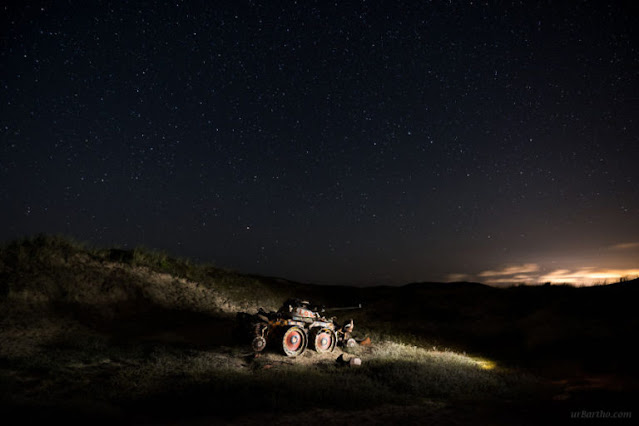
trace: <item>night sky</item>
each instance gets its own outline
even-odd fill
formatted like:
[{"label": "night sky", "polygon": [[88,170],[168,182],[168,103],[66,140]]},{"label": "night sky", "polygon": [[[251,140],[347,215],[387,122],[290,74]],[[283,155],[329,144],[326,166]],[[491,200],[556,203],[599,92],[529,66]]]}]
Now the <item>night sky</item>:
[{"label": "night sky", "polygon": [[592,2],[266,1],[74,1],[1,3],[0,17],[0,241],[42,233],[68,235],[100,247],[148,247],[230,269],[309,282],[362,285],[464,280],[487,282],[608,282],[639,274],[639,14],[631,1]]}]

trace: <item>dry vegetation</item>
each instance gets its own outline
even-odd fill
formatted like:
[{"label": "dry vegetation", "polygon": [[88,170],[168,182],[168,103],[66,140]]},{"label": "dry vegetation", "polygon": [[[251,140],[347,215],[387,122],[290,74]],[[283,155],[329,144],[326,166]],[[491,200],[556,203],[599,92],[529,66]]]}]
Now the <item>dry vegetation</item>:
[{"label": "dry vegetation", "polygon": [[[455,413],[463,424],[470,411],[481,406],[487,424],[505,407],[514,414],[523,406],[545,402],[562,393],[558,387],[507,362],[445,349],[429,333],[447,329],[423,308],[426,300],[437,300],[437,291],[430,291],[426,299],[410,286],[402,291],[403,310],[388,304],[397,288],[360,289],[310,286],[280,280],[250,277],[146,250],[93,250],[63,238],[40,236],[7,244],[0,251],[0,399],[4,415],[18,414],[27,420],[40,421],[55,416],[110,423],[126,419],[138,423],[261,423],[277,419],[280,424],[295,423],[302,418],[310,424],[350,423],[354,414],[373,423],[397,421],[421,423],[423,417],[448,424]],[[360,298],[375,308],[355,313],[361,336],[369,335],[375,344],[349,349],[345,356],[358,356],[364,361],[360,368],[340,367],[335,361],[341,350],[323,356],[309,351],[294,360],[269,351],[255,358],[230,338],[235,312],[257,310],[258,306],[274,310],[285,298],[302,295],[333,305]],[[540,417],[520,418],[506,415],[503,422],[534,423]],[[479,289],[473,288],[462,291],[460,306],[465,306],[463,298]],[[473,313],[464,309],[459,315],[464,319]],[[478,330],[473,321],[466,321],[467,328]],[[484,326],[489,330],[498,329],[493,323]]]}]

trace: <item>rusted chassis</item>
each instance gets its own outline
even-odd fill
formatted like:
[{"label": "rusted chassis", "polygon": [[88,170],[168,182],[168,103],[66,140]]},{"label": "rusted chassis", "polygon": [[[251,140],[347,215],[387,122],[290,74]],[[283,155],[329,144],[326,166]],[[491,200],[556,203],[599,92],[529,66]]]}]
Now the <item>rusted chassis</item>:
[{"label": "rusted chassis", "polygon": [[[331,353],[338,344],[345,344],[348,340],[353,327],[352,321],[348,322],[342,327],[337,327],[334,321],[320,317],[318,313],[309,310],[307,315],[295,315],[295,318],[285,318],[281,312],[271,314],[261,311],[255,315],[239,313],[237,317],[239,328],[239,337],[244,343],[248,340],[253,351],[261,353],[267,346],[276,349],[285,355],[291,357],[299,356],[309,347],[319,353]],[[299,309],[295,313],[306,313]]]}]

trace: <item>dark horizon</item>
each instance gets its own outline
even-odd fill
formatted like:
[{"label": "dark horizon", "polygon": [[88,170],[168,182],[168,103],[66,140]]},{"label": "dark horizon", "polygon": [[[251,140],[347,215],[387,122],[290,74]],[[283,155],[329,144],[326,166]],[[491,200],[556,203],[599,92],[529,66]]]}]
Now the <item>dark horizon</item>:
[{"label": "dark horizon", "polygon": [[132,265],[139,264],[132,260],[136,257],[135,251],[139,251],[144,265],[151,259],[173,259],[178,265],[184,263],[190,267],[205,268],[210,267],[236,275],[256,278],[262,280],[294,283],[304,285],[311,285],[365,288],[384,287],[402,287],[418,285],[443,285],[482,286],[498,288],[556,286],[566,286],[575,288],[639,282],[639,277],[628,275],[616,277],[609,277],[589,282],[569,281],[562,282],[556,281],[535,282],[531,280],[525,281],[482,281],[478,279],[450,281],[426,281],[426,280],[406,282],[341,282],[325,283],[297,280],[284,276],[253,273],[229,268],[199,259],[180,256],[165,251],[143,246],[130,247],[116,246],[102,246],[78,239],[68,235],[38,233],[6,241],[0,242],[0,247],[10,251],[20,247],[29,247],[38,250],[43,249],[50,255],[56,256],[55,251],[51,252],[50,247],[60,251],[58,255],[65,253],[67,245],[75,250],[85,251],[100,258],[105,257],[113,262]]},{"label": "dark horizon", "polygon": [[102,247],[145,247],[247,273],[321,284],[397,284],[426,281],[473,281],[491,284],[561,282],[589,284],[639,276],[639,70],[637,10],[630,2],[584,2],[570,5],[429,3],[425,2],[328,4],[319,2],[278,7],[261,2],[164,2],[141,8],[129,3],[108,2],[6,4],[0,19],[0,140],[0,242],[38,233],[67,235]]}]

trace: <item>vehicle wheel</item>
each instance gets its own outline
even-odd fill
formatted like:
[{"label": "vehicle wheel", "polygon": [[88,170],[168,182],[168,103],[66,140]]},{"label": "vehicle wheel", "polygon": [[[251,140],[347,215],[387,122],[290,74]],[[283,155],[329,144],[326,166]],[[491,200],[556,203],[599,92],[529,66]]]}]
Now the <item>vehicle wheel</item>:
[{"label": "vehicle wheel", "polygon": [[307,346],[307,336],[305,331],[299,327],[295,326],[292,326],[285,331],[282,338],[282,347],[284,354],[290,357],[294,357],[299,355],[303,353]]},{"label": "vehicle wheel", "polygon": [[251,345],[253,351],[258,352],[262,351],[265,348],[266,344],[266,340],[263,336],[257,336],[252,340]]},{"label": "vehicle wheel", "polygon": [[328,353],[333,351],[336,345],[337,340],[337,336],[335,332],[327,328],[317,328],[312,331],[311,336],[311,340],[313,344],[314,349],[319,353]]}]

